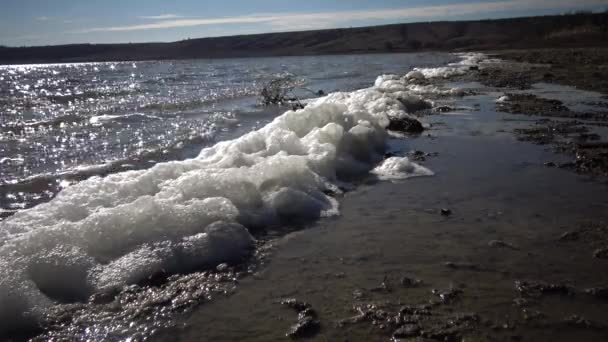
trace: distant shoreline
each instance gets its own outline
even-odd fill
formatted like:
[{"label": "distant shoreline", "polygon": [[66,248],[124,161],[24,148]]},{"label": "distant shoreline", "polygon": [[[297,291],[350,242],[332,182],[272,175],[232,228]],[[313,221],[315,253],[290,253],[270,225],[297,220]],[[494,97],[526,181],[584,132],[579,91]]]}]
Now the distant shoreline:
[{"label": "distant shoreline", "polygon": [[167,43],[99,44],[82,44],[27,47],[0,47],[0,64],[64,63],[87,62],[198,59],[325,55],[417,52],[436,51],[490,50],[565,47],[587,47],[608,46],[608,12],[487,20],[398,24],[368,27],[260,34],[193,39]]}]

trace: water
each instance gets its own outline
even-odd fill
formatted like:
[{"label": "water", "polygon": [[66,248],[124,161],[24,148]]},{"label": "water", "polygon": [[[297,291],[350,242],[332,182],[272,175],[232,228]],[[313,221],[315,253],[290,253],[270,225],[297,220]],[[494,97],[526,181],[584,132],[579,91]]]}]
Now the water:
[{"label": "water", "polygon": [[[544,168],[544,161],[558,159],[544,148],[516,141],[508,131],[529,125],[529,118],[496,113],[495,100],[505,95],[505,89],[489,89],[478,83],[450,82],[444,77],[469,73],[470,67],[499,62],[478,54],[398,54],[388,55],[273,58],[213,61],[152,62],[3,68],[5,75],[21,73],[18,90],[16,78],[5,84],[13,107],[18,108],[3,125],[4,152],[2,168],[4,206],[10,212],[0,226],[0,336],[29,337],[39,334],[34,340],[132,340],[281,339],[294,317],[276,302],[279,298],[295,296],[311,302],[323,323],[319,340],[348,337],[357,340],[385,340],[392,331],[377,332],[364,323],[345,328],[335,323],[353,314],[352,307],[372,300],[392,305],[428,303],[432,288],[462,287],[462,301],[433,310],[432,319],[449,323],[455,313],[472,311],[500,327],[516,323],[515,330],[498,331],[486,323],[473,335],[543,338],[556,336],[518,319],[521,310],[513,306],[513,281],[524,279],[557,281],[573,278],[578,289],[605,283],[602,261],[588,263],[587,247],[555,245],[555,237],[587,217],[605,218],[605,189],[563,170]],[[267,79],[290,73],[309,89],[326,91],[330,95],[306,101],[307,107],[297,111],[257,106],[256,92]],[[540,300],[537,305],[555,325],[564,315],[581,314],[593,321],[601,321],[606,307],[579,295],[575,298]],[[41,74],[60,76],[62,68],[81,71],[92,101],[78,99],[80,92],[57,87],[54,97],[26,86]],[[421,136],[403,136],[385,131],[390,119],[407,118],[410,108],[447,106],[449,112],[422,118],[428,130]],[[605,338],[604,331],[563,330],[562,341],[587,335],[592,340]],[[405,272],[424,279],[417,289],[399,288],[398,277]],[[485,239],[504,239],[522,248],[517,251],[490,249]],[[36,139],[48,141],[58,164],[34,163],[46,157]],[[480,263],[480,270],[454,270],[444,267],[446,261]],[[70,144],[60,137],[105,132]],[[417,149],[430,153],[425,161],[409,160]],[[96,88],[96,73],[101,73],[109,88]],[[392,290],[375,290],[384,277]],[[26,111],[27,100],[46,110]],[[453,215],[445,218],[437,210],[451,207]],[[73,161],[60,157],[71,153],[84,156]],[[112,95],[91,96],[113,88]],[[101,148],[96,154],[82,152],[86,149]],[[145,80],[135,81],[135,68]],[[57,105],[57,96],[71,99]],[[119,132],[120,139],[108,137]]]},{"label": "water", "polygon": [[[277,75],[293,75],[304,87],[314,91],[348,91],[370,86],[378,75],[388,73],[403,74],[414,67],[437,66],[455,60],[454,56],[442,53],[263,58],[250,59],[90,63],[0,66],[0,210],[11,212],[46,201],[67,184],[95,175],[150,167],[160,161],[178,160],[196,156],[201,148],[222,140],[233,138],[264,124],[285,110],[264,108],[257,106],[257,96],[263,84]],[[312,96],[311,92],[299,90],[295,93],[303,98]]]},{"label": "water", "polygon": [[[253,236],[277,227],[298,227],[339,214],[339,197],[373,172],[378,178],[402,179],[433,174],[430,170],[409,161],[406,157],[392,157],[382,164],[389,137],[386,130],[390,117],[407,117],[407,107],[434,104],[421,94],[443,94],[438,88],[411,89],[403,75],[415,67],[436,67],[458,59],[455,55],[431,54],[275,58],[214,61],[198,61],[19,66],[2,67],[3,92],[6,96],[2,133],[2,206],[11,215],[0,223],[0,272],[8,275],[0,280],[0,318],[9,330],[27,329],[58,317],[53,310],[81,310],[68,304],[81,302],[96,294],[128,290],[161,274],[170,276],[209,269],[221,263],[238,264],[257,251]],[[282,113],[287,108],[266,108],[255,105],[260,85],[274,76],[292,74],[308,89],[329,91],[330,95],[309,101],[305,109]],[[151,322],[136,323],[138,310],[130,317],[125,307],[125,316],[111,314],[103,316],[112,321],[90,330],[74,332],[72,336],[97,339],[122,336],[149,329]],[[83,321],[96,322],[105,309],[85,305]],[[210,289],[183,293],[187,308]],[[157,307],[154,293],[155,300],[136,301],[130,308]],[[174,309],[161,306],[154,316],[166,319]],[[468,69],[468,63],[441,69],[447,73]],[[470,64],[480,56],[472,55],[465,60]],[[175,291],[181,291],[177,281],[171,283]],[[126,303],[135,298],[127,294]]]}]

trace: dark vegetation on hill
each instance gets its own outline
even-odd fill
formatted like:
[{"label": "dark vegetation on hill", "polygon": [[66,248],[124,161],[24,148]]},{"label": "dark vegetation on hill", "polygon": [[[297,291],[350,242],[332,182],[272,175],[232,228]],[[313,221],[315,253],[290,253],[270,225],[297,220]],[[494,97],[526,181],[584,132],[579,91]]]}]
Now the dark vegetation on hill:
[{"label": "dark vegetation on hill", "polygon": [[608,12],[600,13],[581,13],[564,15],[475,21],[415,23],[356,28],[261,34],[195,39],[166,43],[104,44],[83,44],[31,47],[0,47],[0,63],[26,63],[135,60],[247,57],[301,55],[403,52],[430,50],[485,50],[554,47],[608,46]]}]

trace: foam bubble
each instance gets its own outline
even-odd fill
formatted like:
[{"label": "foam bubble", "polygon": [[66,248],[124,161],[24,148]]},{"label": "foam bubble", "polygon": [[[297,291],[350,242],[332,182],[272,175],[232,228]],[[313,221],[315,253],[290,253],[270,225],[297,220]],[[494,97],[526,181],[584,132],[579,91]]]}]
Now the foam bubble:
[{"label": "foam bubble", "polygon": [[298,221],[308,221],[339,213],[338,201],[328,195],[341,193],[337,185],[372,172],[382,179],[391,180],[433,174],[429,170],[404,158],[393,157],[383,161],[388,135],[386,130],[390,117],[405,117],[413,107],[431,104],[408,85],[408,80],[394,75],[383,75],[377,79],[373,87],[352,92],[337,92],[308,102],[305,108],[285,113],[260,129],[202,150],[196,158],[157,164],[149,169],[111,174],[104,178],[93,177],[64,189],[51,201],[17,213],[0,224],[0,273],[7,276],[0,278],[0,320],[7,322],[34,322],[43,311],[55,302],[80,300],[95,292],[140,282],[160,271],[171,273],[185,272],[239,261],[250,252],[254,242],[248,230]]},{"label": "foam bubble", "polygon": [[381,180],[404,180],[412,177],[425,176],[431,176],[435,174],[432,171],[422,166],[410,161],[407,157],[392,157],[385,160],[370,172],[374,174]]},{"label": "foam bubble", "polygon": [[495,62],[499,60],[489,60],[485,54],[479,53],[460,53],[455,55],[462,59],[458,62],[449,64],[449,66],[433,68],[416,68],[409,74],[410,78],[421,79],[420,74],[425,78],[447,78],[466,74],[472,66],[479,66],[479,65],[490,61]]}]

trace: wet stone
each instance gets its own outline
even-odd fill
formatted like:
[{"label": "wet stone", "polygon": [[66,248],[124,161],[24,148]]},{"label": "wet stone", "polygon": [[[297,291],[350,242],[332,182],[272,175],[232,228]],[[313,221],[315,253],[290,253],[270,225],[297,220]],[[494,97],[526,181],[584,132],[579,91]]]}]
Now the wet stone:
[{"label": "wet stone", "polygon": [[434,107],[433,110],[434,111],[438,113],[443,113],[448,112],[452,110],[453,110],[453,108],[448,106],[437,106],[439,107]]},{"label": "wet stone", "polygon": [[579,328],[581,328],[599,330],[606,330],[608,327],[604,324],[598,322],[594,322],[587,319],[583,317],[576,315],[572,315],[564,320],[563,322],[568,325]]},{"label": "wet stone", "polygon": [[445,216],[449,216],[453,213],[452,212],[451,210],[446,208],[442,208],[440,212],[441,212],[441,215]]},{"label": "wet stone", "polygon": [[432,290],[432,293],[439,297],[443,303],[449,303],[457,299],[463,291],[459,289],[453,287],[445,291],[442,291],[435,289]]},{"label": "wet stone", "polygon": [[537,297],[544,294],[553,294],[572,295],[573,291],[571,287],[567,285],[561,284],[553,284],[541,282],[529,281],[515,281],[515,287],[518,292],[525,296]]},{"label": "wet stone", "polygon": [[594,288],[589,288],[584,290],[584,294],[585,293],[592,296],[605,299],[608,299],[608,287],[596,287]]},{"label": "wet stone", "polygon": [[353,291],[353,297],[356,299],[360,299],[364,297],[364,295],[362,291],[357,289]]},{"label": "wet stone", "polygon": [[579,239],[580,237],[580,233],[575,231],[570,231],[572,232],[566,232],[561,235],[559,239],[561,241],[574,241]]},{"label": "wet stone", "polygon": [[608,259],[608,248],[602,248],[594,251],[593,255],[595,258],[602,259]]},{"label": "wet stone", "polygon": [[400,284],[404,287],[416,287],[422,284],[422,282],[421,280],[405,276],[400,279]]},{"label": "wet stone", "polygon": [[444,266],[449,268],[456,269],[478,270],[480,270],[480,268],[477,264],[471,263],[465,263],[453,262],[449,261],[444,263]]},{"label": "wet stone", "polygon": [[424,129],[421,123],[417,120],[409,117],[395,118],[394,117],[389,119],[389,124],[387,128],[388,130],[409,133],[421,133]]},{"label": "wet stone", "polygon": [[386,276],[384,276],[382,283],[378,286],[370,289],[370,291],[375,292],[390,292],[391,290],[388,283],[388,277]]},{"label": "wet stone", "polygon": [[313,318],[309,316],[306,316],[298,320],[296,324],[292,325],[290,329],[286,335],[291,338],[294,339],[306,337],[310,337],[316,334],[320,329],[320,325],[319,321],[318,321]]},{"label": "wet stone", "polygon": [[524,320],[528,321],[541,319],[546,317],[546,315],[539,311],[526,308],[522,309],[522,315]]},{"label": "wet stone", "polygon": [[222,264],[217,265],[216,269],[218,272],[222,272],[226,271],[229,267],[230,266],[226,263],[220,263]]},{"label": "wet stone", "polygon": [[405,324],[397,329],[393,334],[394,339],[395,338],[399,338],[414,337],[419,335],[420,333],[420,328],[418,325],[412,324]]},{"label": "wet stone", "polygon": [[493,240],[488,243],[488,246],[498,248],[503,248],[515,250],[519,250],[519,248],[507,242],[500,240]]},{"label": "wet stone", "polygon": [[289,307],[299,312],[306,310],[311,308],[310,304],[307,303],[303,301],[300,301],[294,298],[287,298],[289,299],[284,299],[280,302],[281,304]]}]

